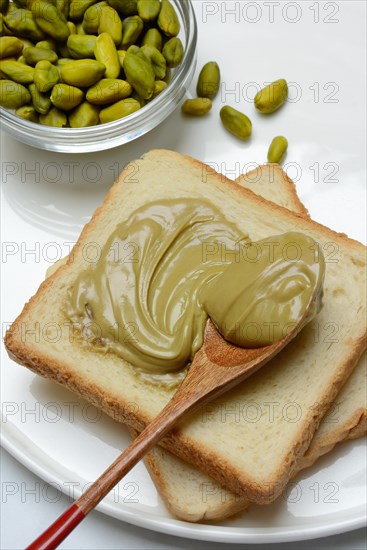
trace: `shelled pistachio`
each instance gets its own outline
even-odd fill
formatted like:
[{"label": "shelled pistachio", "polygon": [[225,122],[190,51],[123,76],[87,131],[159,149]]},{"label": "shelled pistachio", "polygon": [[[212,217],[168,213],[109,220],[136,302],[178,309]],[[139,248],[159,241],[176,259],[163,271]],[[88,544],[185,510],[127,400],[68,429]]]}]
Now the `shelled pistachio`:
[{"label": "shelled pistachio", "polygon": [[276,136],[272,141],[269,147],[267,158],[268,158],[268,162],[272,163],[276,163],[280,164],[284,158],[288,147],[288,143],[287,139],[283,136]]}]

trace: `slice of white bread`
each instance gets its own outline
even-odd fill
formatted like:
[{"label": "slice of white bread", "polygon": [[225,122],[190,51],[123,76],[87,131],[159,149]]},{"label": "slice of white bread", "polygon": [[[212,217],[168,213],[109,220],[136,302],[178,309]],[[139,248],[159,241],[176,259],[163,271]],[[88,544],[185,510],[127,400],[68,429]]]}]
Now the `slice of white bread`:
[{"label": "slice of white bread", "polygon": [[[5,343],[12,358],[39,374],[55,380],[73,390],[112,416],[140,430],[154,417],[169,400],[174,391],[141,380],[135,373],[134,367],[111,353],[106,353],[72,335],[64,313],[63,306],[67,292],[78,274],[89,265],[83,251],[91,243],[102,247],[118,221],[126,219],[134,210],[150,201],[181,197],[194,197],[208,199],[254,241],[288,231],[301,231],[313,237],[325,251],[326,258],[325,297],[322,311],[283,352],[244,383],[199,411],[178,425],[161,443],[200,468],[230,489],[258,503],[270,502],[278,496],[297,466],[297,462],[306,450],[322,417],[364,350],[366,331],[365,266],[365,247],[314,222],[260,198],[251,192],[226,179],[198,161],[169,151],[157,150],[134,162],[137,182],[130,179],[130,166],[123,172],[90,222],[85,227],[67,265],[61,267],[45,281],[7,333]],[[315,338],[315,331],[329,323],[337,324],[337,337],[332,345],[323,338]],[[277,392],[279,381],[285,377],[289,391],[285,399],[284,385],[280,397]],[[255,422],[247,417],[249,405],[261,412]]]},{"label": "slice of white bread", "polygon": [[[229,490],[197,468],[191,465],[157,445],[145,458],[145,463],[159,493],[169,511],[179,519],[192,522],[219,521],[231,516],[247,508],[250,504],[248,499]],[[310,466],[321,456],[332,450],[336,444],[344,440],[357,438],[363,436],[367,429],[366,404],[366,374],[367,368],[365,351],[363,356],[352,374],[338,395],[326,416],[321,423],[306,453],[298,462],[293,475]],[[139,435],[137,431],[131,428],[130,432],[133,437]]]},{"label": "slice of white bread", "polygon": [[[156,447],[144,457],[147,468],[167,508],[178,518],[188,521],[219,521],[244,509],[250,504],[247,499],[227,490],[204,473],[160,447]],[[363,436],[367,430],[367,374],[366,351],[359,362],[322,421],[305,454],[299,461],[297,467],[298,471],[314,463],[317,458],[331,450],[338,442]],[[278,165],[265,165],[239,178],[237,182],[244,187],[248,188],[267,199],[307,217],[308,213],[298,196],[295,185]],[[136,437],[137,432],[130,427],[131,436]]]}]

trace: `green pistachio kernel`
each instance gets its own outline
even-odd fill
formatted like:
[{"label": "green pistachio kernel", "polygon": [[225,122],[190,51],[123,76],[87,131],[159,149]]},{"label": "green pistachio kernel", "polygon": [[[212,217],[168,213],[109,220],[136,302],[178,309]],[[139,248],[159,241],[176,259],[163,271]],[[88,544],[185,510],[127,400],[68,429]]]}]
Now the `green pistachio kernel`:
[{"label": "green pistachio kernel", "polygon": [[272,113],[281,107],[285,102],[288,96],[288,88],[286,80],[280,79],[275,81],[257,93],[254,100],[256,109],[264,114],[268,114]]},{"label": "green pistachio kernel", "polygon": [[161,9],[158,18],[157,22],[160,29],[166,36],[173,37],[178,35],[180,30],[180,25],[175,9],[169,1],[170,0],[162,0],[161,5]]},{"label": "green pistachio kernel", "polygon": [[195,98],[193,99],[189,99],[185,101],[181,108],[182,112],[187,115],[194,116],[203,116],[211,110],[212,106],[212,101],[208,98]]},{"label": "green pistachio kernel", "polygon": [[224,106],[220,112],[220,116],[223,124],[226,129],[235,136],[240,139],[244,140],[250,137],[252,133],[252,124],[250,120],[246,115],[239,111],[229,106]]},{"label": "green pistachio kernel", "polygon": [[220,84],[220,72],[219,65],[215,62],[209,62],[204,65],[201,71],[198,79],[197,88],[197,93],[198,97],[208,98],[213,100],[217,94],[219,90]]},{"label": "green pistachio kernel", "polygon": [[280,164],[284,158],[288,147],[288,143],[287,139],[283,136],[276,136],[272,141],[269,148],[267,158],[268,158],[268,162],[272,163],[276,163]]},{"label": "green pistachio kernel", "polygon": [[140,103],[136,100],[132,98],[128,98],[117,102],[114,104],[101,110],[100,113],[100,121],[102,124],[110,122],[127,116],[135,112],[141,108]]},{"label": "green pistachio kernel", "polygon": [[31,97],[29,92],[26,87],[18,83],[11,80],[3,79],[5,80],[0,80],[0,106],[11,109],[16,109],[26,104],[30,103]]}]

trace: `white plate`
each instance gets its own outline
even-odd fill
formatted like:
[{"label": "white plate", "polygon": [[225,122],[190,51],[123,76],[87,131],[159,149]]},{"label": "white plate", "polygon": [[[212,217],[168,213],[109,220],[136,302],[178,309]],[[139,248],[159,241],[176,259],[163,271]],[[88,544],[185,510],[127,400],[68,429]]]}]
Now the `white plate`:
[{"label": "white plate", "polygon": [[[199,120],[183,119],[177,111],[158,128],[134,143],[101,154],[70,156],[39,151],[16,142],[2,134],[2,323],[3,331],[38,287],[49,264],[67,253],[96,206],[100,203],[118,171],[130,160],[155,147],[166,147],[190,154],[212,164],[230,177],[236,177],[244,169],[265,161],[267,148],[274,135],[286,134],[290,144],[285,166],[290,176],[295,178],[302,199],[315,219],[362,241],[366,234],[365,137],[365,57],[363,43],[366,5],[361,2],[284,2],[274,6],[273,23],[267,2],[195,2],[199,25],[199,65],[216,58],[222,67],[223,87],[209,118]],[[193,525],[173,519],[165,509],[143,465],[139,464],[98,508],[107,514],[153,530],[201,540],[252,543],[300,540],[346,531],[362,526],[366,517],[366,444],[362,440],[342,444],[295,480],[290,492],[268,507],[253,507],[246,513],[216,525]],[[127,431],[62,388],[41,379],[10,361],[2,348],[2,413],[6,420],[2,427],[2,440],[5,447],[30,469],[62,491],[77,496],[88,481],[95,479],[129,442]],[[292,101],[272,117],[259,117],[246,97],[253,97],[256,86],[282,76],[291,82]],[[225,102],[244,110],[253,121],[254,132],[250,143],[239,143],[221,127],[217,112]]]}]

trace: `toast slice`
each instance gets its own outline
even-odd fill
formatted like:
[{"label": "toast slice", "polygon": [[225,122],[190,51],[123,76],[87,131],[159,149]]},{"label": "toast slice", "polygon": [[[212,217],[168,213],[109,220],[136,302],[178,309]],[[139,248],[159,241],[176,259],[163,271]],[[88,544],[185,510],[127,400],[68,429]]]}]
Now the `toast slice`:
[{"label": "toast slice", "polygon": [[[205,406],[177,426],[162,442],[168,449],[202,469],[229,489],[259,503],[271,502],[279,495],[296,468],[297,462],[307,449],[321,419],[355,365],[365,347],[366,327],[365,272],[366,262],[365,247],[359,243],[263,199],[222,176],[198,161],[169,151],[157,150],[134,162],[138,181],[132,181],[129,166],[122,174],[90,221],[84,229],[67,265],[61,267],[45,281],[6,334],[5,344],[11,357],[41,375],[59,382],[88,400],[115,418],[141,430],[169,400],[174,390],[138,379],[133,366],[111,353],[101,353],[100,349],[71,336],[63,306],[67,292],[80,272],[88,267],[83,248],[91,244],[103,246],[118,221],[122,221],[138,208],[150,201],[186,197],[209,200],[254,241],[287,231],[301,231],[313,237],[324,251],[327,263],[324,290],[324,307],[316,319],[307,326],[287,348],[259,372],[224,396]],[[315,332],[323,328],[333,322],[338,333],[333,343],[315,337]],[[280,399],[277,393],[279,382],[285,375],[289,392],[286,399]],[[45,335],[45,328],[57,326],[58,338]]]},{"label": "toast slice", "polygon": [[[202,472],[160,447],[156,447],[144,457],[147,468],[167,508],[179,519],[193,522],[222,520],[246,508],[249,504],[248,500],[226,489]],[[298,462],[297,469],[299,471],[313,464],[319,457],[328,452],[340,441],[362,437],[367,431],[367,372],[366,351],[336,398],[320,425],[306,453]],[[253,171],[240,177],[237,182],[244,187],[248,188],[259,195],[301,215],[308,216],[308,212],[298,197],[295,185],[278,165],[264,165]],[[131,435],[135,438],[138,432],[130,428]]]},{"label": "toast slice", "polygon": [[[250,504],[248,499],[229,490],[195,467],[191,465],[159,446],[157,446],[145,456],[145,463],[159,493],[169,511],[179,519],[192,522],[219,521],[246,509]],[[355,439],[366,434],[367,428],[366,403],[367,379],[367,361],[365,351],[357,366],[331,406],[327,414],[322,421],[307,451],[297,464],[294,475],[313,464],[320,457],[333,449],[336,444],[344,440]],[[139,434],[136,430],[129,428],[131,434],[134,438]]]}]

